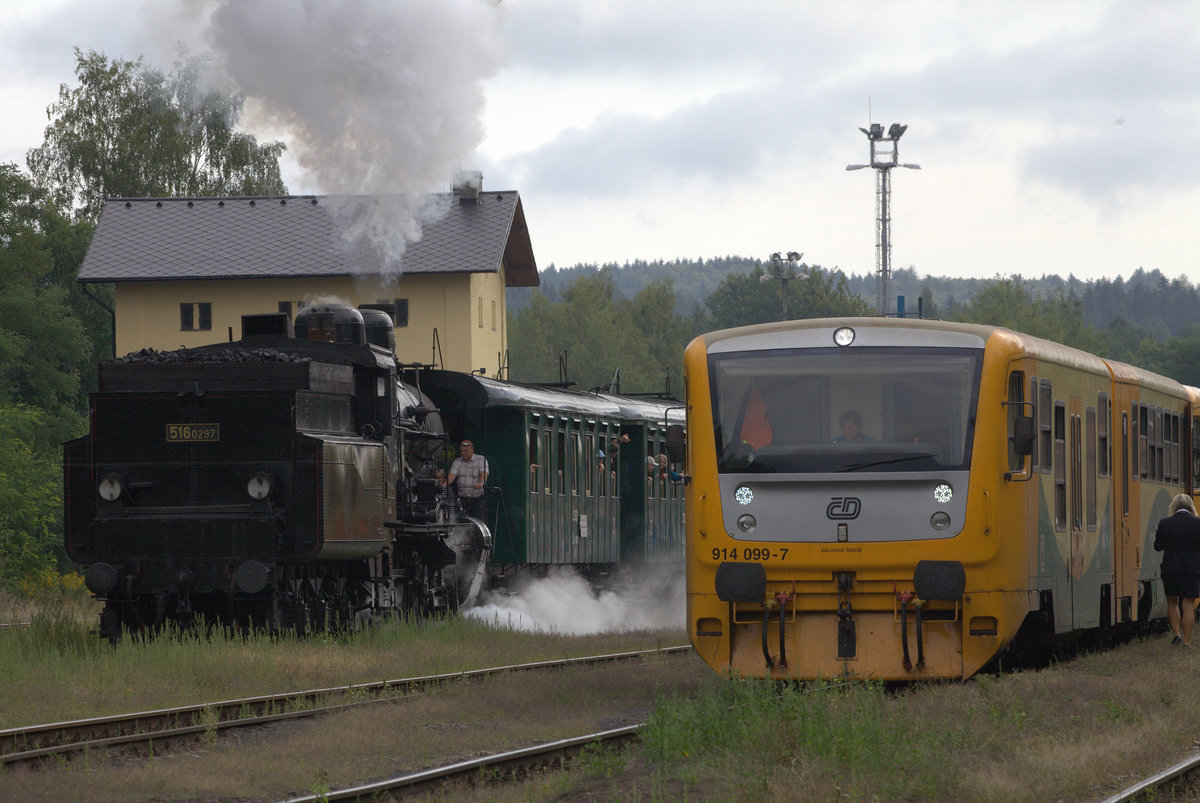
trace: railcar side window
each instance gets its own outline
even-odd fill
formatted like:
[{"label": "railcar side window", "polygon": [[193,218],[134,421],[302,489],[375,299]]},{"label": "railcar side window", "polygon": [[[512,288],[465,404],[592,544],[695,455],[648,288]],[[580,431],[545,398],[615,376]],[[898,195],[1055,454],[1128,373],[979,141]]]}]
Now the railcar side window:
[{"label": "railcar side window", "polygon": [[1095,531],[1097,524],[1097,417],[1095,408],[1088,406],[1085,413],[1085,439],[1086,481],[1086,518],[1088,531]]},{"label": "railcar side window", "polygon": [[1043,379],[1039,387],[1038,404],[1039,421],[1041,466],[1043,472],[1050,472],[1054,463],[1054,452],[1052,448],[1052,416],[1053,412],[1052,399],[1052,387],[1049,380]]},{"label": "railcar side window", "polygon": [[1065,529],[1067,515],[1066,462],[1066,413],[1064,403],[1055,401],[1053,409],[1054,430],[1053,430],[1054,442],[1053,446],[1055,511],[1055,529]]},{"label": "railcar side window", "polygon": [[1026,406],[1022,403],[1024,399],[1024,375],[1020,372],[1012,372],[1010,376],[1008,397],[1007,414],[1008,467],[1010,472],[1020,471],[1023,464],[1023,456],[1017,453],[1014,440],[1015,422],[1018,417],[1027,414]]},{"label": "railcar side window", "polygon": [[1128,414],[1123,412],[1121,417],[1122,459],[1121,473],[1122,487],[1123,515],[1127,516],[1129,512],[1130,480],[1130,462],[1129,433],[1129,425]]},{"label": "railcar side window", "polygon": [[1191,490],[1195,491],[1200,480],[1200,417],[1193,417],[1192,424],[1191,464],[1192,468],[1191,475]]},{"label": "railcar side window", "polygon": [[1151,442],[1152,466],[1153,478],[1161,483],[1164,478],[1163,446],[1165,430],[1163,412],[1161,408],[1155,407],[1152,415],[1151,424],[1153,435]]},{"label": "railcar side window", "polygon": [[1137,481],[1139,475],[1139,425],[1138,404],[1135,400],[1131,405],[1129,428],[1126,439],[1126,452],[1130,455],[1128,468],[1131,476]]},{"label": "railcar side window", "polygon": [[[1036,427],[1039,419],[1038,379],[1035,377],[1030,379],[1030,393],[1029,400],[1031,403],[1028,414],[1033,418]],[[1031,446],[1030,465],[1031,474],[1039,471],[1039,443],[1040,437],[1035,430],[1035,436]]]},{"label": "railcar side window", "polygon": [[1073,529],[1081,529],[1083,525],[1082,465],[1081,432],[1081,417],[1077,414],[1072,414],[1070,418],[1071,434],[1071,466],[1072,470],[1071,483],[1071,512]]},{"label": "railcar side window", "polygon": [[1109,477],[1111,470],[1111,453],[1110,430],[1112,407],[1107,393],[1098,393],[1097,430],[1097,454],[1098,464],[1097,473],[1099,477]]},{"label": "railcar side window", "polygon": [[1163,414],[1164,436],[1163,454],[1164,464],[1164,481],[1169,484],[1175,484],[1175,463],[1174,456],[1175,429],[1174,414],[1169,410],[1164,410]]},{"label": "railcar side window", "polygon": [[1138,422],[1139,427],[1138,436],[1138,459],[1141,478],[1152,478],[1153,472],[1151,465],[1152,459],[1152,453],[1149,448],[1149,441],[1152,436],[1152,426],[1150,420],[1150,412],[1147,404],[1140,403]]}]

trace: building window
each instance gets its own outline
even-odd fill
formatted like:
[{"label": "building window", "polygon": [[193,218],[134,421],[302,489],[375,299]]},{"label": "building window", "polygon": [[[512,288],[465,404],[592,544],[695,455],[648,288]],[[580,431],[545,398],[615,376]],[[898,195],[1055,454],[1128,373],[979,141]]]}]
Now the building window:
[{"label": "building window", "polygon": [[180,303],[180,331],[206,331],[212,329],[211,303]]},{"label": "building window", "polygon": [[497,327],[496,312],[496,301],[493,299],[491,302],[491,327],[492,331],[496,331]]},{"label": "building window", "polygon": [[478,328],[483,328],[484,324],[483,299],[480,295],[477,299]]},{"label": "building window", "polygon": [[408,298],[399,298],[394,300],[394,312],[393,319],[395,327],[400,328],[408,326],[409,316]]}]

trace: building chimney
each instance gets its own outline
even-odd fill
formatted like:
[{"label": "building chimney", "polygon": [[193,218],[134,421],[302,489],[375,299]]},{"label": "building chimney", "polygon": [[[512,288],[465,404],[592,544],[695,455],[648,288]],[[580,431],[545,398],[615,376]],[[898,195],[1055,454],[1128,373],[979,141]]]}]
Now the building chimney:
[{"label": "building chimney", "polygon": [[456,171],[453,181],[453,191],[461,203],[477,202],[482,188],[482,172],[474,170]]}]

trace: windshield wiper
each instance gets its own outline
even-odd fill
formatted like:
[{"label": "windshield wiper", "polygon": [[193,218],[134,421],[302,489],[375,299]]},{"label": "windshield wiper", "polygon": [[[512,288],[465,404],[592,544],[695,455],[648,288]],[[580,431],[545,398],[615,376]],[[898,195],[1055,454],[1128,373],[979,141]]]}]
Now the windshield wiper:
[{"label": "windshield wiper", "polygon": [[938,454],[930,452],[921,454],[900,456],[851,465],[840,470],[840,472],[849,472],[880,465],[896,463],[928,458],[936,458]]}]

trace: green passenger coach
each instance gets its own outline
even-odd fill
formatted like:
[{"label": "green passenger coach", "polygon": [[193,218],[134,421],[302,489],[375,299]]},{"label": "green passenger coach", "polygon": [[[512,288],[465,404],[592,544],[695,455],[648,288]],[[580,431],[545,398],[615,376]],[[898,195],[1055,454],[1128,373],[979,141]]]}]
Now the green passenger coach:
[{"label": "green passenger coach", "polygon": [[488,461],[487,522],[493,537],[491,572],[498,582],[520,570],[544,571],[550,567],[569,565],[592,577],[611,574],[618,564],[670,563],[683,561],[683,491],[681,469],[663,458],[667,425],[682,423],[683,412],[679,401],[583,392],[549,386],[529,385],[443,371],[421,372],[420,387],[438,408],[451,444],[469,438]]}]

